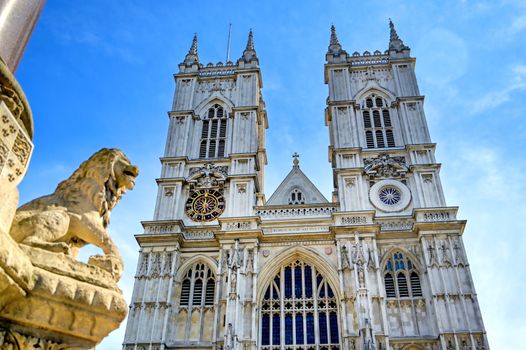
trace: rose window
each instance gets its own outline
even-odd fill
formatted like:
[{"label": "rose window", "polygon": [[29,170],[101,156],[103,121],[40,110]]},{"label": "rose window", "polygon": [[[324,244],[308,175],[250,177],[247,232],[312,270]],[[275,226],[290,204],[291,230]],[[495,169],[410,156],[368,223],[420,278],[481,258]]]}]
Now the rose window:
[{"label": "rose window", "polygon": [[380,199],[384,204],[391,205],[397,204],[401,199],[401,193],[397,188],[389,186],[382,189],[378,194]]}]

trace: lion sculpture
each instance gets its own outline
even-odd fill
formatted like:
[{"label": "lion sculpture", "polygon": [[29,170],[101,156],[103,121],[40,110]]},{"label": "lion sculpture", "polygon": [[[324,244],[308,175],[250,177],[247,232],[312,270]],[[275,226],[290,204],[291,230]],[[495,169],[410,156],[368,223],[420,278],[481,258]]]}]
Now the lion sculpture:
[{"label": "lion sculpture", "polygon": [[38,198],[18,208],[10,232],[11,236],[16,242],[50,251],[69,255],[75,258],[80,248],[88,244],[92,244],[102,249],[104,256],[99,255],[90,257],[88,264],[95,265],[111,272],[115,278],[119,279],[123,269],[122,259],[116,246],[110,237],[106,229],[109,223],[111,211],[121,198],[124,193],[134,187],[139,171],[137,166],[131,164],[127,157],[120,150],[103,148],[84,162],[80,166],[70,177],[59,184],[53,194]]}]

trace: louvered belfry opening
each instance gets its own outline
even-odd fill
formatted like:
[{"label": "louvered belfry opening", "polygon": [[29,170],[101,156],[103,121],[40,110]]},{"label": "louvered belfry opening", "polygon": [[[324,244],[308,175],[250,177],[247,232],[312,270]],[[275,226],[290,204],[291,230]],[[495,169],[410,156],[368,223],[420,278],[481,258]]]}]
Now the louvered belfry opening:
[{"label": "louvered belfry opening", "polygon": [[199,151],[199,158],[220,158],[225,157],[226,136],[227,130],[227,120],[228,122],[227,114],[223,107],[218,104],[216,104],[209,108],[204,120],[202,122],[202,127]]},{"label": "louvered belfry opening", "polygon": [[200,263],[195,265],[187,271],[181,285],[181,293],[179,303],[180,306],[199,307],[209,306],[214,304],[215,290],[215,277],[212,271],[204,264]]},{"label": "louvered belfry opening", "polygon": [[363,123],[365,131],[366,148],[386,148],[395,147],[395,142],[393,128],[389,108],[385,100],[382,97],[373,95],[365,99],[365,102],[362,106],[362,111]]},{"label": "louvered belfry opening", "polygon": [[390,256],[384,268],[384,285],[387,298],[405,298],[422,297],[423,295],[418,271],[410,259],[400,252],[396,252]]}]

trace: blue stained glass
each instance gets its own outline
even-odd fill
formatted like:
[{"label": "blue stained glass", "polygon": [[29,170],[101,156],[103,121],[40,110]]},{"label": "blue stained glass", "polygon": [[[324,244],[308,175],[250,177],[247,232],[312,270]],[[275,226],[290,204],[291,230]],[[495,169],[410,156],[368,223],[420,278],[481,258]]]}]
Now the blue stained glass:
[{"label": "blue stained glass", "polygon": [[275,284],[278,286],[280,286],[280,275],[278,274],[274,279]]},{"label": "blue stained glass", "polygon": [[327,290],[328,296],[329,298],[333,298],[334,296],[333,292],[330,286],[327,283]]},{"label": "blue stained glass", "polygon": [[315,342],[314,322],[314,317],[312,313],[310,313],[306,315],[306,322],[307,340],[307,344],[314,344]]},{"label": "blue stained glass", "polygon": [[280,343],[280,316],[276,314],[272,316],[272,344],[275,345],[279,345]]},{"label": "blue stained glass", "polygon": [[322,280],[323,279],[321,275],[318,274],[316,280],[317,278],[317,286],[319,287]]},{"label": "blue stained glass", "polygon": [[405,265],[403,261],[400,261],[400,268],[403,270],[405,270]]},{"label": "blue stained glass", "polygon": [[330,328],[331,344],[336,344],[339,342],[339,338],[338,321],[336,312],[331,312],[329,317],[330,323]]},{"label": "blue stained glass", "polygon": [[392,263],[393,262],[389,261],[387,263],[387,270],[392,271],[393,271],[393,268]]},{"label": "blue stained glass", "polygon": [[269,286],[266,291],[264,298],[264,300],[269,300],[270,298],[270,294],[271,286]]},{"label": "blue stained glass", "polygon": [[295,295],[296,298],[301,298],[302,296],[302,275],[301,266],[296,266],[294,271]]},{"label": "blue stained glass", "polygon": [[320,298],[324,298],[325,296],[325,284],[321,284],[323,285],[321,286],[319,296]]},{"label": "blue stained glass", "polygon": [[408,270],[412,270],[413,267],[411,261],[409,260],[407,260]]},{"label": "blue stained glass", "polygon": [[262,318],[262,345],[270,345],[270,339],[269,335],[270,331],[269,327],[270,323],[270,318],[268,314],[264,314]]},{"label": "blue stained glass", "polygon": [[397,261],[395,261],[395,268],[397,272],[400,268],[399,263],[398,261]]},{"label": "blue stained glass", "polygon": [[285,298],[291,298],[292,296],[292,274],[291,267],[286,267],[285,270]]},{"label": "blue stained glass", "polygon": [[276,286],[272,287],[272,298],[275,300],[279,300],[279,295],[276,287],[274,287]]},{"label": "blue stained glass", "polygon": [[310,266],[306,266],[304,267],[305,283],[305,297],[308,298],[312,297],[312,271]]},{"label": "blue stained glass", "polygon": [[328,344],[327,322],[326,312],[323,312],[319,314],[319,328],[320,344]]},{"label": "blue stained glass", "polygon": [[295,324],[296,332],[296,344],[304,344],[305,342],[303,328],[303,317],[301,314],[297,314],[296,317],[296,326]]},{"label": "blue stained glass", "polygon": [[285,319],[285,344],[293,344],[293,319],[291,314],[286,314]]}]

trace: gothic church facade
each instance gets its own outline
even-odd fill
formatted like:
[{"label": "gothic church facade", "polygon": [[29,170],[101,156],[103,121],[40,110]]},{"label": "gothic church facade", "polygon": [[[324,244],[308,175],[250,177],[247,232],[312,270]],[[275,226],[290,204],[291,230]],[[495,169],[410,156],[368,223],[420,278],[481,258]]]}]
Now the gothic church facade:
[{"label": "gothic church facade", "polygon": [[262,349],[443,350],[488,349],[485,331],[462,240],[466,221],[457,219],[457,207],[446,206],[434,151],[423,109],[424,97],[420,94],[415,75],[415,61],[390,22],[390,38],[388,50],[348,54],[340,44],[333,26],[324,71],[328,92],[325,120],[330,135],[329,156],[333,171],[334,192],[328,201],[301,170],[295,157],[291,171],[267,201],[264,194],[265,136],[268,123],[262,92],[262,77],[251,31],[246,48],[239,61],[204,65],[199,62],[196,36],[175,78],[176,86],[167,139],[153,221],[143,222],[144,233],[137,235],[140,253],[123,350],[202,349]]}]

